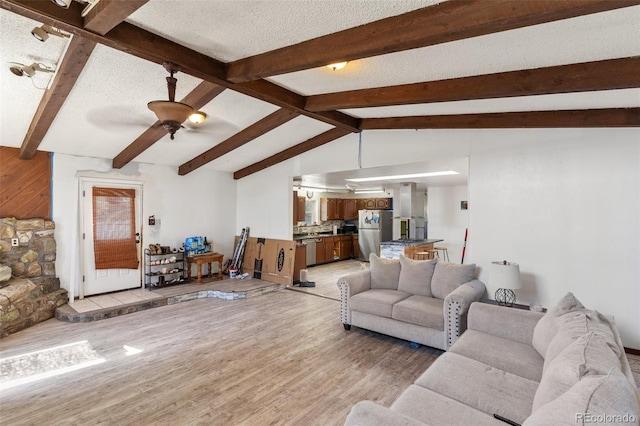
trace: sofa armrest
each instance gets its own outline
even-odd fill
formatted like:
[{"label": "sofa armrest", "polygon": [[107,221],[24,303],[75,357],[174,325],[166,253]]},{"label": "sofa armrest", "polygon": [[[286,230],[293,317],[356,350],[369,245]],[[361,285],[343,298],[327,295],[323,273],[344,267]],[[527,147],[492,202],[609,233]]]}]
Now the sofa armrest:
[{"label": "sofa armrest", "polygon": [[371,288],[371,276],[369,268],[342,277],[337,280],[337,285],[340,290],[341,306],[341,321],[345,326],[351,324],[351,313],[349,300],[351,296],[362,292]]},{"label": "sofa armrest", "polygon": [[468,320],[468,328],[479,331],[498,337],[504,338],[531,345],[534,330],[537,323],[544,314],[540,312],[536,312],[527,310],[484,303],[473,303],[469,309]]},{"label": "sofa armrest", "polygon": [[475,279],[460,286],[444,298],[444,316],[445,322],[444,326],[445,334],[445,346],[447,350],[457,341],[460,336],[467,328],[467,313],[472,303],[480,300],[486,289],[484,284],[480,281]]},{"label": "sofa armrest", "polygon": [[389,408],[382,406],[371,401],[362,401],[353,406],[345,422],[345,426],[360,426],[364,425],[369,426],[425,426],[426,424],[412,418],[406,416]]}]

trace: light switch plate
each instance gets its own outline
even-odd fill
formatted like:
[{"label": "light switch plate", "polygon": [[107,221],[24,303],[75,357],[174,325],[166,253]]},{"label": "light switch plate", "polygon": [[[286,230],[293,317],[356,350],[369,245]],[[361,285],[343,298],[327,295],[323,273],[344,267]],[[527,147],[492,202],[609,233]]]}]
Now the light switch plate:
[{"label": "light switch plate", "polygon": [[11,245],[12,247],[16,247],[19,246],[19,239],[17,238],[12,238],[11,241]]}]

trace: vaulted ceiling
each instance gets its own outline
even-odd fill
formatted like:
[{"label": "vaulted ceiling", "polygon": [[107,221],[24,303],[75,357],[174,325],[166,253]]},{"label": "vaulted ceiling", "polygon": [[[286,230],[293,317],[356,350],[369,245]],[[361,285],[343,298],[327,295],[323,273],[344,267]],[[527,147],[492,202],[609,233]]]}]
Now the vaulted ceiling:
[{"label": "vaulted ceiling", "polygon": [[[236,180],[355,132],[383,129],[457,129],[575,127],[640,127],[640,0],[448,0],[371,0],[295,1],[101,0],[83,17],[84,4],[75,0],[67,10],[48,0],[0,0],[2,48],[0,145],[19,147],[22,159],[29,159],[39,150],[111,159],[113,168],[122,168],[132,161],[173,165],[181,176],[202,167],[233,173]],[[145,104],[153,99],[167,100],[164,61],[180,64],[176,99],[208,113],[208,119],[199,127],[185,124],[172,141]],[[8,69],[10,61],[22,64],[41,63],[56,73],[37,72],[32,78],[14,76]],[[31,30],[45,23],[72,37],[50,37],[44,44],[31,36]],[[334,72],[323,65],[348,60],[346,68]]]}]

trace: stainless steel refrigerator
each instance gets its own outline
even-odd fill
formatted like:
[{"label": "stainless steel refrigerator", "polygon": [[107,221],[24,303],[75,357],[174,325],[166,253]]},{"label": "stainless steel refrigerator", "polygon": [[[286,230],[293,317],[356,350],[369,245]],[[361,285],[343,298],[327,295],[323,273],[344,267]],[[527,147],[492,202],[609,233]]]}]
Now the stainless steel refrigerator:
[{"label": "stainless steel refrigerator", "polygon": [[359,244],[360,260],[368,261],[370,253],[374,253],[379,256],[380,254],[380,243],[386,241],[392,240],[393,230],[393,224],[392,211],[388,210],[359,210],[358,240]]}]

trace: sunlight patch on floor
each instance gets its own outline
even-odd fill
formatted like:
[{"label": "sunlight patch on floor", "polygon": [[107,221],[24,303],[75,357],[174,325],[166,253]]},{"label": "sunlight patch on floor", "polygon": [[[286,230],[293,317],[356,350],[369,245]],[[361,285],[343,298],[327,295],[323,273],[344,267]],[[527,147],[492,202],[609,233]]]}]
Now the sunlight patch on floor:
[{"label": "sunlight patch on floor", "polygon": [[63,374],[76,370],[99,364],[106,361],[92,347],[86,340],[54,347],[7,358],[0,359],[0,391],[20,385]]}]

